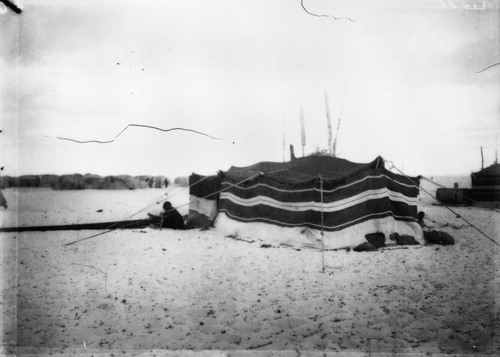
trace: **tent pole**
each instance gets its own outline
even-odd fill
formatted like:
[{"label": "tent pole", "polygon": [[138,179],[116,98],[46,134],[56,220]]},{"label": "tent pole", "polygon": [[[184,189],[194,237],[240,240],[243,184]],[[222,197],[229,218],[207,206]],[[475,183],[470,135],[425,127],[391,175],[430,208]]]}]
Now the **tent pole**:
[{"label": "tent pole", "polygon": [[322,272],[326,271],[325,270],[325,266],[324,247],[324,216],[323,197],[323,179],[320,175],[319,177],[320,183],[321,207],[321,228],[322,248]]}]

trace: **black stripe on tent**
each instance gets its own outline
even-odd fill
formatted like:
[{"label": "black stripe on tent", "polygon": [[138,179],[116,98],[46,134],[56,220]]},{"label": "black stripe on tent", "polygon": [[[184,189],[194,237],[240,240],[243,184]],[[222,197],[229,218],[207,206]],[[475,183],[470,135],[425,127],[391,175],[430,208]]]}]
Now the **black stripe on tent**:
[{"label": "black stripe on tent", "polygon": [[[238,204],[226,199],[220,199],[220,211],[226,212],[233,218],[245,222],[265,222],[285,226],[317,226],[321,227],[321,211],[313,211],[312,209],[301,211],[286,210],[262,204],[251,206],[245,206]],[[334,212],[323,212],[323,221],[326,230],[337,230],[344,225],[354,222],[368,216],[388,212],[399,220],[412,221],[416,221],[417,211],[416,206],[411,206],[405,203],[391,200],[387,197],[379,199],[370,199],[350,207]]]},{"label": "black stripe on tent", "polygon": [[[352,221],[346,222],[342,225],[331,227],[324,227],[324,230],[328,232],[333,232],[342,230],[373,219],[379,219],[389,217],[393,217],[395,221],[404,222],[415,222],[415,219],[406,217],[402,217],[396,216],[393,212],[387,211],[386,212],[372,213],[366,216],[359,217]],[[275,222],[268,218],[255,218],[248,220],[233,215],[229,212],[224,210],[219,211],[226,214],[230,218],[237,221],[244,223],[262,223],[271,224],[282,227],[307,227],[313,229],[321,230],[321,225],[317,224],[308,223],[304,224],[295,223],[291,224],[287,224],[279,222]]]}]

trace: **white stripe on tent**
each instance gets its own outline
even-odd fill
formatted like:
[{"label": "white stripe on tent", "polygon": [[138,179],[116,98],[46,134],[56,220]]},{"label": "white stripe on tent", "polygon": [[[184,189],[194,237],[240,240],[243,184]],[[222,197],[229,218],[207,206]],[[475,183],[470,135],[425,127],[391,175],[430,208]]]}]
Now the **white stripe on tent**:
[{"label": "white stripe on tent", "polygon": [[[226,210],[224,209],[219,211],[224,213],[231,219],[238,221],[242,221],[250,223],[256,222],[255,219],[266,222],[278,225],[291,227],[295,227],[312,226],[320,230],[322,225],[306,222],[301,222],[296,224],[288,223],[283,222],[263,217],[249,218],[251,219],[243,218],[231,214]],[[389,213],[392,217],[396,219],[398,218],[407,220],[409,218],[406,216],[401,216],[393,214],[392,211],[386,211],[377,213],[369,214],[362,217],[359,217],[351,221],[343,223],[339,225],[333,226],[323,226],[326,229],[330,230],[337,229],[341,229],[346,226],[352,225],[357,222],[371,217],[375,217]]]},{"label": "white stripe on tent", "polygon": [[[331,190],[323,190],[324,193],[331,193],[348,187],[359,183],[368,179],[385,177],[390,180],[391,180],[400,185],[405,186],[411,188],[419,188],[413,184],[406,184],[398,181],[384,174],[373,176],[369,175],[359,180],[336,188]],[[258,182],[252,186],[244,187],[237,187],[240,189],[245,190],[252,189],[259,186],[268,188],[276,191],[283,192],[301,192],[320,191],[318,188],[314,187],[315,188],[292,190],[294,189],[281,189],[262,183]],[[226,182],[222,182],[222,185],[230,185],[230,183]]]},{"label": "white stripe on tent", "polygon": [[[408,197],[398,192],[392,191],[386,188],[382,188],[377,190],[369,190],[347,198],[342,200],[326,203],[323,206],[324,212],[336,212],[359,204],[370,200],[388,197],[393,201],[405,203],[409,205],[417,205],[417,198]],[[225,199],[241,206],[250,207],[258,205],[265,205],[284,210],[295,212],[301,212],[310,210],[321,211],[321,203],[312,201],[306,202],[284,202],[265,196],[258,196],[248,199],[242,198],[228,192],[222,192],[220,198],[221,199]]]}]

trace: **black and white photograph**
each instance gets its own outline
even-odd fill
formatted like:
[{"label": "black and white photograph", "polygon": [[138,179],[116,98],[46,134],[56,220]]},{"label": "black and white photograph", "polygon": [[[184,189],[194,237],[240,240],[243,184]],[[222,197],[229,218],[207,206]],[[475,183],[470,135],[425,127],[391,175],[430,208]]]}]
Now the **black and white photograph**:
[{"label": "black and white photograph", "polygon": [[500,136],[500,0],[443,0],[0,0],[0,239],[1,273],[0,356],[171,356],[176,355],[259,356],[321,356],[500,355],[500,164],[497,160]]}]

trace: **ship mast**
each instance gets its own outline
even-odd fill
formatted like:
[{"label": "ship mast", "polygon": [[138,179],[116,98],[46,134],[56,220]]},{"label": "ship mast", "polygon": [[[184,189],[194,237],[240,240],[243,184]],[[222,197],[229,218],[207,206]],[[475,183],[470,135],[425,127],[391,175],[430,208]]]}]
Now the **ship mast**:
[{"label": "ship mast", "polygon": [[304,116],[302,107],[300,113],[301,131],[301,137],[302,153],[302,157],[304,157],[304,149],[306,142],[305,129]]},{"label": "ship mast", "polygon": [[334,156],[333,155],[332,149],[333,151],[332,142],[332,128],[330,116],[328,100],[327,93],[325,90],[325,98],[326,114],[328,133],[328,144],[329,152],[330,156]]},{"label": "ship mast", "polygon": [[344,85],[344,90],[342,102],[341,106],[341,110],[339,116],[338,125],[337,123],[336,133],[333,145],[333,155],[331,156],[337,157],[336,149],[338,136],[343,112],[345,99],[345,91],[346,89]]},{"label": "ship mast", "polygon": [[481,145],[480,149],[481,155],[481,162],[482,162],[481,166],[481,170],[485,169],[484,168],[484,162],[483,149]]},{"label": "ship mast", "polygon": [[497,135],[495,135],[495,164],[498,164],[498,156],[497,141]]}]

